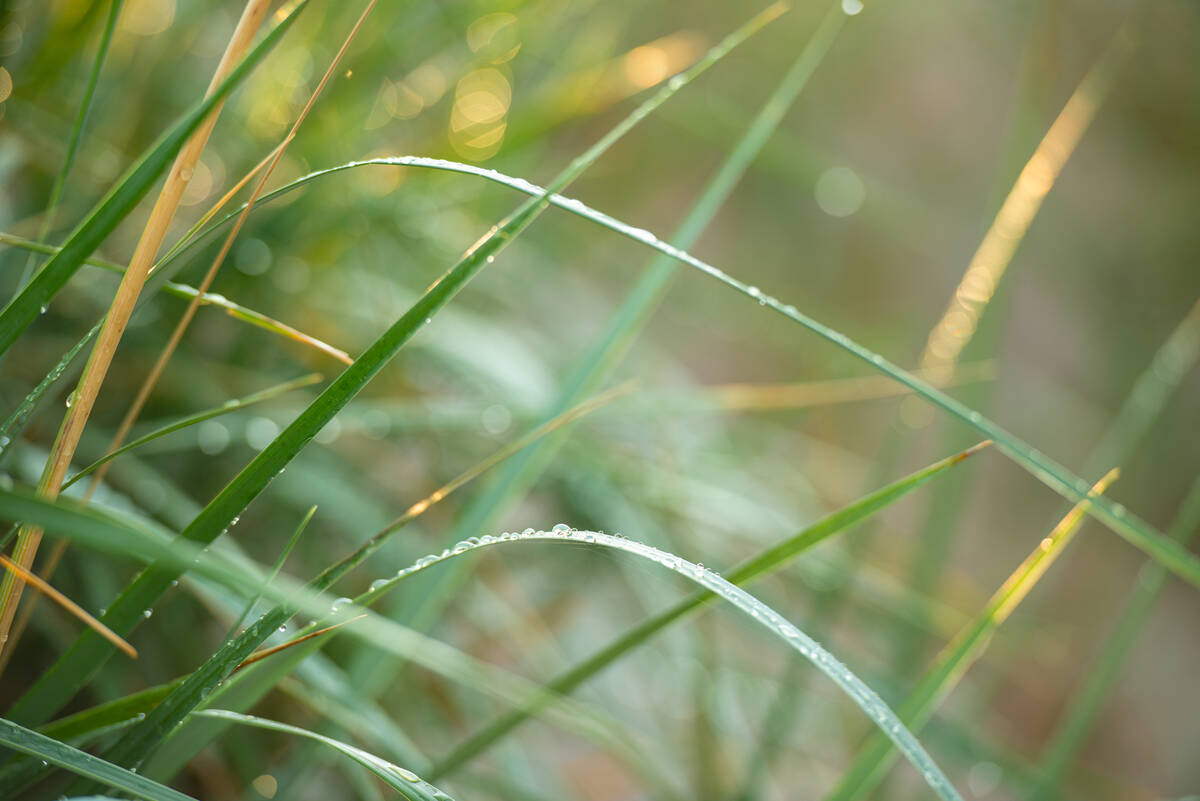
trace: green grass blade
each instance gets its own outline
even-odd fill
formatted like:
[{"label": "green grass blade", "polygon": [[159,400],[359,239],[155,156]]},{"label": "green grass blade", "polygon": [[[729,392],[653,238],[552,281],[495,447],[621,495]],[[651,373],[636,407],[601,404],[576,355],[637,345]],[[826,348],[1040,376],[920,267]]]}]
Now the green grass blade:
[{"label": "green grass blade", "polygon": [[[397,354],[402,347],[484,267],[543,211],[549,202],[545,192],[524,204],[484,236],[408,310],[231,481],[180,534],[183,539],[203,544],[212,542],[339,411]],[[113,650],[101,637],[83,634],[16,704],[11,713],[13,719],[34,725],[45,721],[89,679]],[[565,187],[603,154],[615,142],[666,100],[783,11],[772,5],[718,44],[696,65],[672,79],[572,163],[551,183],[551,192]],[[127,632],[143,619],[143,611],[154,603],[180,573],[177,567],[164,564],[148,566],[109,608],[102,621],[113,631]]]},{"label": "green grass blade", "polygon": [[[1091,669],[1086,671],[1081,684],[1073,694],[1045,749],[1034,790],[1028,797],[1033,801],[1047,801],[1058,796],[1058,788],[1076,756],[1085,743],[1104,702],[1119,678],[1123,667],[1166,582],[1167,573],[1161,565],[1148,561],[1139,575],[1131,596]],[[1188,494],[1169,533],[1175,539],[1186,544],[1194,540],[1200,525],[1200,480],[1196,480]]]},{"label": "green grass blade", "polygon": [[199,716],[215,718],[243,725],[300,736],[325,744],[371,771],[393,789],[412,801],[448,801],[451,797],[422,779],[415,773],[357,747],[307,729],[275,721],[225,710],[211,709],[193,713]]},{"label": "green grass blade", "polygon": [[[843,509],[839,510],[755,556],[728,572],[727,582],[742,584],[773,570],[815,545],[869,517],[977,451],[978,447],[950,457],[884,487]],[[558,695],[566,694],[669,626],[715,599],[711,592],[699,592],[641,623],[587,659],[547,682],[546,689]],[[523,707],[504,715],[463,743],[429,772],[435,780],[458,768],[484,751],[537,711],[538,707]],[[549,696],[540,702],[549,703]]]},{"label": "green grass blade", "polygon": [[[953,689],[986,648],[995,630],[1002,624],[1070,543],[1085,518],[1085,504],[1079,504],[1071,510],[996,592],[981,612],[943,650],[930,669],[926,671],[898,709],[899,716],[913,731],[920,731],[938,706]],[[825,801],[848,801],[865,797],[878,786],[895,760],[896,753],[887,739],[873,735]],[[1098,483],[1089,497],[1093,502],[1115,477],[1115,469]]]},{"label": "green grass blade", "polygon": [[[689,579],[710,593],[726,601],[764,627],[812,663],[858,705],[884,735],[917,769],[931,789],[942,799],[960,799],[959,795],[937,765],[893,711],[847,667],[815,641],[772,609],[734,583],[699,565],[648,545],[616,535],[577,530],[561,525],[548,532],[528,529],[524,532],[478,538],[461,542],[451,550],[424,557],[398,575],[400,579],[438,563],[481,548],[513,542],[527,543],[541,541],[579,543],[624,551],[656,563]],[[743,579],[752,570],[748,564],[730,576]],[[439,775],[435,769],[430,776]]]},{"label": "green grass blade", "polygon": [[69,237],[63,247],[0,312],[0,354],[4,353],[39,315],[41,310],[66,283],[83,262],[133,209],[168,165],[190,135],[203,121],[216,104],[222,101],[250,72],[290,27],[309,0],[299,0],[292,11],[272,28],[213,92],[198,102],[126,172]]},{"label": "green grass blade", "polygon": [[[200,305],[222,308],[233,318],[296,341],[301,342],[324,352],[346,363],[352,361],[345,352],[260,312],[237,303],[218,293],[206,292],[201,295]],[[58,247],[39,244],[33,241],[0,231],[0,243],[31,251],[53,255],[61,251]],[[194,298],[200,292],[197,288],[181,283],[166,281],[155,283],[153,289],[187,300]],[[84,259],[83,264],[100,268],[116,274],[124,274],[125,267],[114,262],[92,256]],[[153,292],[145,292],[139,299],[139,305],[151,296]]]},{"label": "green grass blade", "polygon": [[[52,501],[27,491],[0,487],[0,516],[22,519],[45,529],[50,536],[62,536],[98,551],[159,564],[206,577],[247,595],[262,587],[265,570],[245,558],[235,559],[221,551],[209,549],[181,538],[170,539],[135,519],[85,506],[63,495]],[[284,575],[274,584],[266,586],[262,592],[275,602],[311,616],[315,621],[310,630],[360,615],[364,618],[340,629],[395,656],[422,665],[447,678],[515,706],[529,704],[545,690],[534,683],[407,628],[369,610],[363,599],[379,598],[384,592],[368,590],[357,603],[318,592]],[[566,730],[604,745],[653,781],[657,771],[637,746],[637,738],[603,714],[570,699],[560,699],[559,704],[546,710],[547,719]],[[303,659],[307,646],[323,642],[317,637],[278,656],[284,666],[280,676],[290,670],[289,657]],[[206,662],[203,673],[213,684],[198,696],[202,698],[218,686],[220,673],[215,656]],[[159,710],[176,704],[169,695],[138,727],[152,723],[170,731]],[[252,666],[238,676],[276,667],[274,657]],[[196,692],[183,693],[182,686],[174,695],[183,702],[197,698]],[[221,653],[225,659],[234,645],[244,641],[241,635]],[[220,689],[227,689],[238,684],[235,678]],[[242,635],[256,631],[257,623]]]},{"label": "green grass blade", "polygon": [[147,801],[189,801],[190,797],[156,782],[5,719],[0,718],[0,744],[76,773],[103,785],[117,789]]},{"label": "green grass blade", "polygon": [[135,439],[97,460],[70,477],[63,485],[64,490],[118,456],[167,435],[207,420],[237,411],[266,401],[300,388],[318,383],[322,378],[321,374],[312,373],[305,376],[285,382],[239,399],[230,400],[221,406],[213,408],[187,416]]},{"label": "green grass blade", "polygon": [[[300,537],[315,514],[318,508],[315,504],[308,511],[294,530],[292,535],[272,567],[272,571],[265,581],[264,586],[269,585],[278,575],[288,557],[298,543]],[[242,625],[262,596],[261,589],[246,604],[241,614],[231,627],[230,632],[226,639],[232,639],[238,632]]]},{"label": "green grass blade", "polygon": [[47,392],[64,377],[72,362],[91,339],[97,335],[103,323],[103,319],[69,349],[55,366],[26,396],[14,411],[0,425],[0,459],[5,455],[22,430],[30,415]]},{"label": "green grass blade", "polygon": [[[651,232],[631,226],[570,198],[556,198],[551,203],[644,244],[700,271],[845,350],[993,440],[999,450],[1053,491],[1075,504],[1087,498],[1087,482],[980,413],[968,407],[927,382],[839,332],[802,313],[797,309],[658,238]],[[1200,588],[1200,559],[1119,504],[1102,497],[1087,504],[1088,513],[1194,587]],[[533,195],[545,191],[523,180],[484,171],[474,166],[417,157],[399,157],[344,165],[333,170],[344,169],[368,163],[419,166],[478,175]]]},{"label": "green grass blade", "polygon": [[[124,0],[111,0],[108,13],[94,60],[68,143],[63,163],[54,181],[46,206],[46,211],[36,238],[38,242],[44,242],[50,231],[68,177],[73,166],[102,69]],[[23,286],[32,274],[35,263],[34,256],[30,253],[19,287]]]}]

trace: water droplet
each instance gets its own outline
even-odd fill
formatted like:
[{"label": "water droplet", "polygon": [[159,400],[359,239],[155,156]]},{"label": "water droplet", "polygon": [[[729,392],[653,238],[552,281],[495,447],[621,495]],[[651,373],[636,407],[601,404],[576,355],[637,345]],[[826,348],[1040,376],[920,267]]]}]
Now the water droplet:
[{"label": "water droplet", "polygon": [[571,527],[567,524],[563,523],[557,523],[552,527],[552,532],[561,534],[570,531]]},{"label": "water droplet", "polygon": [[401,767],[397,766],[396,769],[401,776],[406,780],[410,782],[416,783],[421,781],[417,775]]},{"label": "water droplet", "polygon": [[336,612],[340,609],[346,606],[352,605],[353,601],[347,597],[340,597],[334,601],[331,607],[331,612]]},{"label": "water droplet", "polygon": [[1118,503],[1119,504],[1113,504],[1112,509],[1113,514],[1118,518],[1122,518],[1126,515],[1127,511],[1123,505]]},{"label": "water droplet", "polygon": [[44,304],[40,306],[40,314],[44,314],[48,311],[48,306]]},{"label": "water droplet", "polygon": [[151,617],[153,612],[151,608],[147,608],[143,610],[143,617],[147,619]]},{"label": "water droplet", "polygon": [[277,631],[281,633],[285,633],[288,629],[288,627],[286,623],[284,624],[279,626],[277,630]]},{"label": "water droplet", "polygon": [[368,588],[368,592],[374,592],[380,589],[385,586],[389,580],[381,578],[371,582]]},{"label": "water droplet", "polygon": [[682,87],[686,83],[686,79],[683,74],[677,74],[669,80],[667,85],[670,90],[676,91]]},{"label": "water droplet", "polygon": [[525,528],[522,533],[525,536],[532,536],[536,531],[532,528]]}]

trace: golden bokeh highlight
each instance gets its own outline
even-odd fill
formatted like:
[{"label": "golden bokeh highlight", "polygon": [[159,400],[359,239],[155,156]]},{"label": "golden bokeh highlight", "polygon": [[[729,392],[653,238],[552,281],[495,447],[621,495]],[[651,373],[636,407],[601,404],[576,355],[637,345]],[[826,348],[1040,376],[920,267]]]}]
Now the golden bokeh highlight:
[{"label": "golden bokeh highlight", "polygon": [[503,72],[493,67],[485,67],[468,73],[459,80],[455,90],[455,99],[450,118],[450,142],[455,151],[465,158],[477,161],[489,158],[500,149],[507,126],[506,118],[512,101],[512,90],[510,82]]}]

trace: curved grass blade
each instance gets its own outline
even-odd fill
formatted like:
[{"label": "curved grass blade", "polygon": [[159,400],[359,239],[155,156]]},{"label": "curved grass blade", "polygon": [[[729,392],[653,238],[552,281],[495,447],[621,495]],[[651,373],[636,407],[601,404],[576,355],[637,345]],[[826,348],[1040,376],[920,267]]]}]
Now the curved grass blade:
[{"label": "curved grass blade", "polygon": [[[265,570],[247,559],[234,559],[220,551],[211,551],[185,539],[168,539],[139,521],[86,506],[61,496],[53,501],[26,491],[0,487],[0,513],[30,521],[48,531],[102,552],[192,571],[245,594],[259,589]],[[275,602],[314,617],[314,627],[358,614],[367,613],[356,625],[343,629],[362,641],[423,666],[447,678],[512,705],[530,704],[544,690],[533,682],[464,654],[452,647],[397,624],[348,600],[317,591],[282,575],[276,584],[266,586],[263,593]],[[562,728],[599,743],[638,768],[649,779],[654,780],[656,769],[636,745],[636,738],[601,713],[570,699],[561,699],[559,704],[547,710],[547,718]],[[308,653],[309,642],[292,649],[277,659],[262,661],[239,674],[239,678],[281,664],[287,670]],[[132,731],[140,739],[146,734],[142,726],[170,724],[170,716],[165,712],[177,690],[152,710]],[[212,691],[220,680],[213,658],[201,670],[188,676],[181,688],[199,674],[214,682],[206,691]],[[164,725],[158,733],[162,739],[174,729],[174,725]],[[227,689],[236,684],[236,678],[221,689]],[[193,699],[196,693],[188,693],[184,701]],[[0,788],[2,798],[8,788]]]},{"label": "curved grass blade", "polygon": [[[871,516],[987,445],[983,443],[969,450],[947,458],[865,496],[853,504],[829,515],[794,535],[783,540],[728,572],[725,580],[734,584],[742,584],[776,569],[815,545]],[[699,592],[641,623],[587,659],[545,683],[546,689],[557,695],[567,694],[614,662],[664,629],[716,598],[711,592]],[[498,719],[463,743],[428,773],[434,780],[455,770],[481,753],[538,710],[534,705],[514,710]],[[552,695],[541,701],[547,704]]]},{"label": "curved grass blade", "polygon": [[[919,731],[939,705],[953,689],[986,648],[994,632],[1009,616],[1068,545],[1085,518],[1086,502],[1073,508],[995,593],[978,616],[949,643],[899,707],[899,716],[915,731]],[[895,760],[896,754],[888,741],[873,734],[867,744],[844,774],[838,785],[827,797],[827,801],[848,801],[864,797],[878,786]],[[1097,483],[1088,497],[1092,500],[1107,489],[1118,473],[1115,468]]]},{"label": "curved grass blade", "polygon": [[[920,744],[883,700],[842,663],[815,641],[776,612],[732,582],[701,566],[654,547],[616,535],[576,530],[561,524],[548,532],[529,529],[521,533],[509,533],[494,537],[490,535],[462,542],[450,550],[424,557],[397,575],[397,580],[459,555],[485,547],[513,542],[550,541],[580,543],[625,551],[657,563],[689,579],[714,595],[726,601],[767,629],[808,660],[837,685],[868,715],[883,734],[919,771],[928,785],[940,798],[962,800],[949,781]],[[761,556],[755,563],[762,564]]]},{"label": "curved grass blade", "polygon": [[105,455],[70,477],[63,485],[64,490],[118,456],[159,438],[207,420],[237,411],[269,400],[297,389],[312,385],[321,381],[323,377],[315,372],[266,389],[245,397],[228,401],[223,405],[190,415],[146,434]]},{"label": "curved grass blade", "polygon": [[[347,364],[353,361],[344,351],[267,315],[232,301],[220,294],[209,292],[200,293],[198,289],[186,284],[167,281],[161,287],[161,291],[174,296],[190,300],[200,295],[200,304],[224,309],[229,316],[321,351]],[[62,249],[53,246],[40,245],[32,241],[11,234],[0,232],[0,243],[32,251],[54,255]],[[117,274],[123,274],[126,268],[114,262],[90,256],[82,262],[86,265],[98,267]]]},{"label": "curved grass blade", "polygon": [[114,788],[146,801],[194,801],[191,797],[144,777],[0,717],[0,744],[56,765],[106,786]]},{"label": "curved grass blade", "polygon": [[[1046,801],[1059,797],[1058,788],[1079,751],[1083,747],[1104,702],[1119,678],[1123,666],[1155,604],[1167,578],[1165,569],[1157,563],[1147,561],[1138,577],[1131,596],[1091,669],[1085,671],[1082,683],[1072,695],[1046,747],[1033,789],[1027,796],[1031,801]],[[1196,480],[1188,494],[1169,533],[1175,539],[1185,544],[1194,540],[1200,525],[1200,480]]]},{"label": "curved grass blade", "polygon": [[292,9],[259,42],[212,93],[199,101],[136,162],[125,173],[69,237],[62,248],[0,312],[0,355],[7,350],[79,267],[139,202],[192,133],[199,127],[216,104],[220,103],[250,72],[290,27],[309,0],[297,0]]},{"label": "curved grass blade", "polygon": [[305,737],[331,747],[369,770],[402,795],[412,801],[452,801],[450,796],[422,779],[415,773],[357,747],[310,730],[276,721],[219,709],[207,709],[192,714],[204,717],[216,718],[243,725]]},{"label": "curved grass blade", "polygon": [[[642,243],[700,271],[845,350],[993,440],[1000,451],[1050,489],[1075,504],[1087,499],[1088,485],[1086,481],[980,413],[951,397],[931,384],[839,332],[802,313],[796,308],[659,239],[649,231],[631,226],[570,198],[551,196],[552,204]],[[1117,503],[1100,496],[1087,504],[1087,512],[1113,531],[1195,587],[1200,589],[1200,558]],[[425,167],[480,176],[531,195],[539,195],[545,191],[527,181],[469,165],[421,157],[396,157],[358,162],[313,174],[309,178],[365,164],[389,164]]]},{"label": "curved grass blade", "polygon": [[[208,697],[217,684],[260,657],[253,652],[295,613],[295,605],[285,602],[268,611],[246,630],[232,639],[186,679],[134,729],[124,735],[108,755],[112,761],[131,766],[139,766],[157,743]],[[310,583],[309,591],[323,591],[367,558],[393,534],[458,488],[495,464],[509,457],[553,430],[597,408],[627,391],[627,387],[618,387],[526,434],[482,461],[426,498],[413,505],[397,519],[371,537],[347,557],[327,568]],[[288,644],[289,649],[314,636],[315,623],[296,640]],[[264,593],[270,585],[270,579],[258,586],[256,597]],[[309,653],[313,648],[303,648],[298,653]],[[370,599],[375,600],[384,595],[380,593]]]},{"label": "curved grass blade", "polygon": [[[53,224],[56,211],[76,156],[101,72],[124,0],[110,0],[109,9],[97,51],[68,143],[63,164],[55,178],[46,206],[46,211],[38,230],[36,239],[39,243],[45,241]],[[36,258],[30,253],[19,286],[23,287],[33,273]]]},{"label": "curved grass blade", "polygon": [[[675,77],[560,173],[547,191],[530,200],[486,234],[405,313],[233,479],[181,533],[181,539],[202,544],[211,543],[334,416],[397,354],[402,347],[511,241],[523,231],[549,204],[548,193],[563,189],[633,127],[676,92],[781,13],[784,9],[776,4],[760,13],[712,49],[698,64]],[[83,634],[16,704],[10,713],[14,719],[35,725],[49,718],[72,695],[79,690],[112,652],[102,639]],[[143,619],[143,610],[150,607],[181,572],[173,563],[149,565],[113,603],[102,620],[117,633],[126,632]]]}]

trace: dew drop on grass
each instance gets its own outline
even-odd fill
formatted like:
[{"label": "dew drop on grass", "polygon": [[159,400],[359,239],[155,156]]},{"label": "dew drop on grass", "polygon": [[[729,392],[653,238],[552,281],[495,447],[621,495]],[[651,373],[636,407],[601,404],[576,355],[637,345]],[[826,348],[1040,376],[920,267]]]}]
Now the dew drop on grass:
[{"label": "dew drop on grass", "polygon": [[558,523],[553,526],[552,531],[554,533],[565,533],[570,531],[571,527],[564,523]]},{"label": "dew drop on grass", "polygon": [[334,601],[331,607],[331,612],[336,612],[340,609],[353,603],[352,599],[345,597],[340,597]]},{"label": "dew drop on grass", "polygon": [[143,617],[147,619],[151,617],[153,613],[153,609],[147,608],[143,610]]},{"label": "dew drop on grass", "polygon": [[387,584],[389,580],[381,578],[371,582],[368,588],[368,592],[374,592],[378,590]]}]

